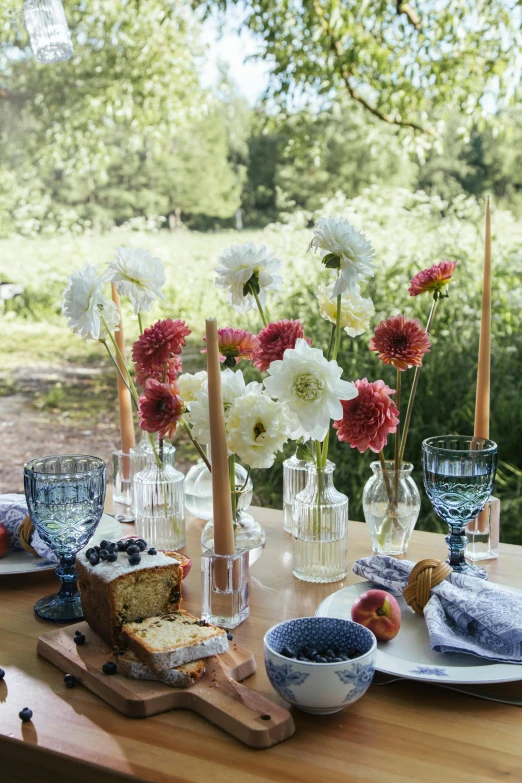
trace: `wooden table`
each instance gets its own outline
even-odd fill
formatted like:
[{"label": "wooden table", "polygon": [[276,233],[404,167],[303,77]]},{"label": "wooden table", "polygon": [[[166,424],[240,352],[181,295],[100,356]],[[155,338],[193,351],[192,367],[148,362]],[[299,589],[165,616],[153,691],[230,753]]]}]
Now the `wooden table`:
[{"label": "wooden table", "polygon": [[[0,666],[6,670],[5,682],[0,683],[0,781],[96,781],[100,783],[128,780],[216,783],[275,781],[331,783],[342,781],[386,783],[522,781],[522,710],[421,684],[403,683],[371,688],[354,706],[331,716],[311,716],[293,710],[297,733],[293,738],[269,750],[250,750],[192,713],[174,711],[143,720],[125,718],[81,686],[67,690],[61,672],[35,654],[37,636],[51,628],[31,611],[36,600],[54,589],[58,581],[51,572],[0,578]],[[359,579],[351,574],[341,584],[311,585],[294,580],[291,571],[291,540],[282,530],[282,512],[257,508],[254,512],[267,531],[266,551],[252,569],[251,617],[234,632],[235,640],[254,651],[259,672],[246,683],[267,697],[282,704],[265,676],[262,649],[264,632],[281,619],[311,615],[325,595]],[[489,565],[490,579],[522,588],[522,547],[501,544],[499,560]],[[199,538],[203,522],[189,520],[187,553],[195,560],[184,588],[184,606],[195,613],[199,612]],[[411,559],[445,555],[444,537],[416,531],[408,554]],[[369,553],[369,537],[362,523],[349,523],[350,562]],[[34,711],[32,723],[22,724],[17,713],[26,705]]]}]

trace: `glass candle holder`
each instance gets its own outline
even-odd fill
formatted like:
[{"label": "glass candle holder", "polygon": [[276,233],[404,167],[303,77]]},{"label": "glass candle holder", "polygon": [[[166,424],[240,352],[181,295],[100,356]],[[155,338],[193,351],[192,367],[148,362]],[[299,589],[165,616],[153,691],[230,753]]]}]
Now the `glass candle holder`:
[{"label": "glass candle holder", "polygon": [[490,496],[481,514],[466,525],[467,546],[465,552],[465,558],[473,563],[484,560],[490,560],[498,558],[499,551],[500,529],[500,500],[494,496]]},{"label": "glass candle holder", "polygon": [[130,506],[131,500],[131,487],[132,483],[131,476],[131,464],[130,455],[118,450],[112,451],[113,479],[113,501],[125,506]]},{"label": "glass candle holder", "polygon": [[201,557],[202,602],[201,615],[202,619],[221,627],[232,629],[236,627],[249,616],[249,550],[236,548],[235,553],[231,555],[220,555],[215,553],[214,549],[207,550]]}]

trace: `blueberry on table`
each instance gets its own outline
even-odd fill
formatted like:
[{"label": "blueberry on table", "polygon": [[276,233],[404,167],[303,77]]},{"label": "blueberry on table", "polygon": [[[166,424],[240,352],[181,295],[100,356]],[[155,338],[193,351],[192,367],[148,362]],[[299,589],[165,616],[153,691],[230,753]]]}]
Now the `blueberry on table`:
[{"label": "blueberry on table", "polygon": [[228,641],[232,641],[233,639],[233,634],[229,632],[228,631],[227,636]]},{"label": "blueberry on table", "polygon": [[102,667],[102,670],[104,674],[108,675],[112,675],[116,673],[117,672],[117,668],[116,664],[112,661],[107,661],[109,662],[104,663]]},{"label": "blueberry on table", "polygon": [[0,669],[0,681],[2,681],[4,679],[5,675],[5,669],[4,671],[1,667]]},{"label": "blueberry on table", "polygon": [[141,559],[140,554],[131,554],[128,559],[130,564],[132,565],[136,565],[140,563]]},{"label": "blueberry on table", "polygon": [[148,554],[152,556],[153,555],[157,555],[157,550],[153,547],[152,547],[148,550]]},{"label": "blueberry on table", "polygon": [[66,674],[64,677],[64,683],[66,684],[67,688],[71,688],[75,686],[77,680],[75,676],[71,674]]},{"label": "blueberry on table", "polygon": [[75,632],[74,641],[76,645],[82,645],[85,643],[86,639],[85,635],[79,632]]},{"label": "blueberry on table", "polygon": [[23,721],[21,722],[26,722],[30,721],[33,715],[33,714],[32,710],[26,707],[20,711],[19,716],[19,718]]}]

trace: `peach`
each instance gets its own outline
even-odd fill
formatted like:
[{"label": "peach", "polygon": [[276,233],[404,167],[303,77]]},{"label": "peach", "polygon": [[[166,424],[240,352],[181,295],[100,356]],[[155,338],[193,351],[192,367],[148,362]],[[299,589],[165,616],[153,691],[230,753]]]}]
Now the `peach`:
[{"label": "peach", "polygon": [[398,603],[394,596],[383,590],[373,589],[361,594],[352,607],[351,614],[352,620],[366,627],[373,632],[379,641],[388,641],[392,639],[398,634],[401,623],[401,611]]}]

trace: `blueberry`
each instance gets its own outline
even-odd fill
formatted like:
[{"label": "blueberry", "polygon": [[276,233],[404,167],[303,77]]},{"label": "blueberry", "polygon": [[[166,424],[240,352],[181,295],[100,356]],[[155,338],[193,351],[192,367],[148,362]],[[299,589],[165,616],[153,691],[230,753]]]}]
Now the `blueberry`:
[{"label": "blueberry", "polygon": [[93,553],[89,558],[89,560],[90,564],[94,566],[98,564],[99,562],[99,558],[97,554],[98,553]]},{"label": "blueberry", "polygon": [[310,659],[306,656],[305,656],[302,655],[297,658],[298,661],[306,662],[310,662]]},{"label": "blueberry", "polygon": [[96,546],[95,544],[94,549],[98,554],[100,552],[101,546],[97,545]]},{"label": "blueberry", "polygon": [[136,539],[134,538],[130,538],[125,540],[125,548],[127,551],[129,547],[135,545]]},{"label": "blueberry", "polygon": [[232,641],[233,639],[233,634],[229,632],[228,631],[227,636],[228,641]]},{"label": "blueberry", "polygon": [[107,556],[106,558],[107,562],[114,562],[117,560],[118,556],[117,552],[111,551],[110,551]]},{"label": "blueberry", "polygon": [[67,688],[71,688],[75,686],[77,680],[75,676],[71,674],[66,674],[64,677],[64,683],[66,684]]},{"label": "blueberry", "polygon": [[5,675],[5,669],[4,671],[1,667],[0,669],[0,681],[2,681],[4,679]]},{"label": "blueberry", "polygon": [[126,547],[126,545],[125,541],[121,540],[119,540],[116,544],[117,550],[121,552],[121,551],[125,551]]},{"label": "blueberry", "polygon": [[140,551],[144,551],[147,547],[148,546],[147,542],[143,539],[137,539],[135,543],[136,547],[137,545]]},{"label": "blueberry", "polygon": [[312,659],[317,655],[319,654],[317,650],[315,649],[309,649],[306,654],[311,659]]},{"label": "blueberry", "polygon": [[289,658],[295,658],[296,656],[295,652],[290,648],[288,646],[284,646],[281,651],[281,655],[282,655]]},{"label": "blueberry", "polygon": [[108,548],[109,552],[112,552],[117,551],[117,546],[116,542],[111,542]]},{"label": "blueberry", "polygon": [[141,552],[140,548],[136,545],[132,545],[127,548],[127,554],[130,555],[134,554],[138,554]]},{"label": "blueberry", "polygon": [[102,670],[104,674],[108,675],[112,675],[116,673],[117,672],[117,668],[116,664],[112,661],[107,661],[109,662],[104,663],[102,667]]},{"label": "blueberry", "polygon": [[88,559],[95,551],[96,550],[92,547],[88,549],[87,549],[85,553],[86,558]]},{"label": "blueberry", "polygon": [[109,553],[107,549],[103,548],[105,549],[101,549],[98,555],[100,560],[106,560]]},{"label": "blueberry", "polygon": [[148,554],[152,556],[155,555],[157,555],[157,550],[153,547],[152,547],[148,550]]},{"label": "blueberry", "polygon": [[27,722],[31,720],[33,714],[32,710],[26,707],[20,711],[19,716],[22,721],[23,722]]},{"label": "blueberry", "polygon": [[128,559],[130,565],[136,565],[140,563],[141,559],[140,554],[131,554]]},{"label": "blueberry", "polygon": [[76,645],[82,645],[85,643],[86,639],[85,635],[77,632],[74,637],[74,641]]},{"label": "blueberry", "polygon": [[103,539],[100,543],[100,548],[103,549],[108,549],[109,545],[110,545],[110,541]]},{"label": "blueberry", "polygon": [[330,657],[335,657],[335,652],[331,649],[330,648],[326,650],[325,655],[325,656]]}]

